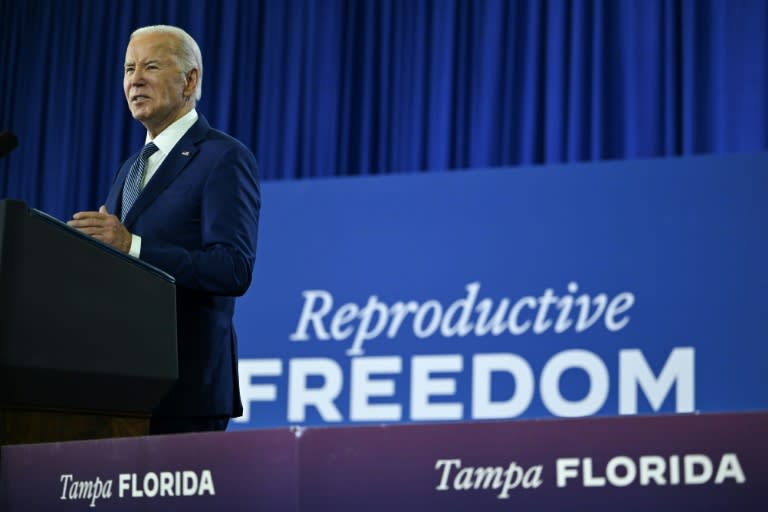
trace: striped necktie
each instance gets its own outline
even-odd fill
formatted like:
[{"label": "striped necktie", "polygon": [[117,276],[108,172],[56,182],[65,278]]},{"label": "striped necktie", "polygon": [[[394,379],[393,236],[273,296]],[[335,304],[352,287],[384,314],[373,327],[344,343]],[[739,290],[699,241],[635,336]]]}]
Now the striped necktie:
[{"label": "striped necktie", "polygon": [[122,201],[121,222],[124,222],[127,215],[136,200],[140,194],[147,162],[150,156],[156,152],[158,148],[153,142],[149,142],[143,147],[139,156],[133,164],[130,169],[125,182],[123,190]]}]

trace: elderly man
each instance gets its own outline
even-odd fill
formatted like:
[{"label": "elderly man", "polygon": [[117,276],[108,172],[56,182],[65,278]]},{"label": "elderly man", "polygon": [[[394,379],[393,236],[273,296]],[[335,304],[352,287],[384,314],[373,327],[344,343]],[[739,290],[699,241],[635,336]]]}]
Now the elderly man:
[{"label": "elderly man", "polygon": [[[131,113],[147,130],[145,146],[123,164],[100,211],[77,212],[69,224],[89,235],[174,275],[177,286],[177,330],[180,378],[153,414],[149,427],[152,434],[226,429],[229,419],[242,413],[238,384],[236,338],[232,323],[236,295],[243,295],[250,285],[255,256],[260,200],[256,162],[251,152],[234,138],[212,128],[194,108],[200,98],[203,74],[202,57],[197,43],[184,30],[166,25],[140,28],[132,34],[126,52],[124,70],[124,92]],[[132,322],[129,310],[125,322]]]}]

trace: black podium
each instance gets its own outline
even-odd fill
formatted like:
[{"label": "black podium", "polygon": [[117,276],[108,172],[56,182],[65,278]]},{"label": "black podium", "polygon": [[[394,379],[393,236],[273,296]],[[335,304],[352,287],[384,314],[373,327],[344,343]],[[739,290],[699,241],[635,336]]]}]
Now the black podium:
[{"label": "black podium", "polygon": [[59,221],[18,201],[4,200],[0,202],[0,444],[73,440],[146,434],[151,413],[178,376],[176,337],[175,289],[173,278],[159,270],[76,231]]}]

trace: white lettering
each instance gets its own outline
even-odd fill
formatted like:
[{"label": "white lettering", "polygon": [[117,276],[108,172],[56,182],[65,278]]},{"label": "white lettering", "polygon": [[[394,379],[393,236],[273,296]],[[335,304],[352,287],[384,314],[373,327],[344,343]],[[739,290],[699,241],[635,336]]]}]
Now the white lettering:
[{"label": "white lettering", "polygon": [[538,299],[539,308],[534,322],[533,331],[536,334],[540,334],[548,330],[552,324],[551,320],[547,319],[548,311],[549,307],[557,302],[558,298],[554,294],[554,290],[548,287]]},{"label": "white lettering", "polygon": [[593,474],[592,458],[586,458],[582,460],[583,472],[584,472],[583,479],[583,485],[586,487],[604,487],[606,483],[605,478],[601,476],[595,477]]},{"label": "white lettering", "polygon": [[687,485],[700,485],[708,482],[712,475],[713,469],[711,461],[706,455],[696,454],[690,454],[692,455],[687,455],[683,458],[684,468],[684,480]]},{"label": "white lettering", "polygon": [[[477,354],[473,356],[472,389],[472,419],[491,419],[512,418],[520,415],[527,409],[533,399],[534,391],[534,378],[532,369],[526,360],[515,354],[498,353],[500,354]],[[511,375],[514,379],[514,391],[511,397],[502,401],[492,401],[492,380],[493,374],[503,372]]]},{"label": "white lettering", "polygon": [[[311,406],[315,407],[325,422],[337,422],[342,421],[343,417],[334,403],[341,391],[343,378],[341,368],[335,361],[325,358],[295,358],[290,360],[289,369],[289,379],[288,418],[289,422],[304,422],[306,418],[306,409]],[[324,385],[310,389],[307,382],[310,376],[322,377]]]},{"label": "white lettering", "polygon": [[605,326],[611,331],[617,331],[623,329],[629,321],[630,317],[627,315],[617,320],[617,316],[627,312],[634,304],[635,298],[633,294],[629,292],[622,292],[613,298],[606,308],[605,317]]},{"label": "white lettering", "polygon": [[619,415],[637,414],[638,410],[637,401],[637,388],[641,387],[653,410],[658,412],[674,383],[676,390],[676,412],[683,413],[693,412],[695,405],[694,367],[695,353],[692,347],[673,348],[657,380],[654,375],[641,351],[636,349],[621,350],[619,354]]},{"label": "white lettering", "polygon": [[406,303],[400,302],[393,304],[390,310],[390,314],[392,315],[392,321],[387,331],[387,338],[395,338],[399,330],[408,313],[415,313],[418,309],[418,303],[414,301],[410,301]]},{"label": "white lettering", "polygon": [[[577,321],[575,327],[575,332],[582,332],[594,325],[603,313],[606,307],[607,301],[607,294],[599,294],[590,300],[589,295],[583,294],[575,299],[575,303],[579,308],[579,312]],[[596,308],[590,316],[591,304],[595,304]]]},{"label": "white lettering", "polygon": [[642,456],[640,459],[640,485],[648,486],[652,479],[656,485],[665,485],[666,482],[664,474],[666,469],[666,463],[664,458],[659,456]]},{"label": "white lettering", "polygon": [[159,488],[159,482],[157,474],[152,472],[148,472],[150,473],[145,474],[143,481],[143,491],[146,496],[150,498],[156,496]]},{"label": "white lettering", "polygon": [[[548,410],[554,415],[564,417],[577,417],[595,414],[604,405],[609,389],[609,382],[608,371],[602,360],[594,354],[584,350],[574,349],[561,352],[552,357],[544,366],[541,376],[541,398]],[[586,396],[582,400],[570,401],[564,398],[560,392],[560,377],[567,369],[576,368],[584,370],[589,377],[590,386]]]},{"label": "white lettering", "polygon": [[[439,484],[436,486],[436,490],[445,491],[452,489],[458,491],[501,489],[496,498],[501,499],[508,499],[510,491],[521,486],[526,489],[540,487],[543,482],[541,478],[543,465],[535,465],[526,469],[515,462],[510,462],[506,469],[502,466],[477,467],[471,466],[462,467],[461,459],[437,459],[435,466],[435,470],[442,470]],[[452,469],[458,469],[450,487],[449,485]]]},{"label": "white lettering", "polygon": [[[436,300],[430,300],[421,305],[416,313],[414,318],[413,329],[415,335],[419,338],[425,338],[434,334],[440,324],[442,313],[442,305]],[[425,318],[430,317],[430,320],[426,327],[424,326]],[[431,311],[432,315],[428,315]]]},{"label": "white lettering", "polygon": [[436,488],[436,490],[444,491],[445,490],[449,490],[447,483],[450,474],[451,466],[461,467],[461,459],[440,459],[436,462],[435,469],[440,469],[441,466],[443,466],[443,472],[441,477],[440,484]]},{"label": "white lettering", "polygon": [[[362,346],[364,341],[375,339],[384,331],[388,320],[388,309],[386,305],[378,301],[377,297],[374,295],[369,298],[367,305],[359,312],[360,322],[356,332],[352,347],[347,351],[347,355],[354,356],[363,354]],[[374,327],[370,329],[370,325],[374,317],[378,317]]]},{"label": "white lettering", "polygon": [[121,473],[118,478],[119,485],[118,490],[118,496],[122,499],[124,496],[126,491],[129,491],[131,486],[130,482],[132,477],[132,473]]},{"label": "white lettering", "polygon": [[211,471],[206,469],[201,472],[200,479],[198,494],[202,496],[202,495],[206,493],[210,495],[215,495],[215,489],[212,476]]},{"label": "white lettering", "polygon": [[252,379],[258,377],[279,377],[282,373],[282,361],[279,359],[241,359],[238,363],[239,384],[241,396],[244,406],[242,416],[234,419],[235,422],[246,423],[250,421],[250,403],[256,401],[264,401],[268,402],[277,400],[277,386],[274,384],[253,384]]},{"label": "white lettering", "polygon": [[193,471],[182,471],[182,496],[191,496],[197,494],[198,480],[197,474]]},{"label": "white lettering", "polygon": [[[198,473],[192,470],[176,471],[148,472],[142,475],[134,473],[122,473],[118,475],[118,497],[123,498],[130,493],[131,498],[147,498],[202,495],[206,494],[215,495],[215,488],[211,471],[206,469]],[[111,497],[111,490],[112,480],[103,482],[101,493],[97,497]],[[99,489],[99,481],[98,476],[93,490]]]},{"label": "white lettering", "polygon": [[574,282],[570,282],[568,285],[569,294],[564,295],[557,303],[556,306],[560,311],[555,324],[554,331],[559,334],[567,330],[573,323],[571,319],[569,318],[572,310],[574,299],[573,295],[578,292],[578,284]]},{"label": "white lettering", "polygon": [[608,330],[614,332],[625,328],[630,320],[630,311],[635,303],[635,295],[627,290],[611,296],[605,293],[576,295],[579,290],[578,282],[568,282],[566,293],[557,296],[553,287],[545,288],[540,296],[525,295],[515,300],[505,297],[494,299],[480,296],[481,282],[475,281],[465,284],[466,295],[445,305],[437,299],[427,299],[422,302],[410,301],[395,301],[390,305],[380,300],[375,294],[368,297],[364,306],[351,302],[341,303],[334,312],[334,297],[330,291],[317,289],[303,291],[303,305],[294,331],[289,336],[290,341],[329,340],[343,341],[353,339],[346,353],[350,357],[365,355],[364,344],[376,339],[396,337],[409,318],[412,334],[420,339],[427,338],[438,332],[445,338],[466,336],[473,333],[477,337],[488,335],[498,336],[508,333],[517,336],[529,332],[539,335],[551,330],[558,334],[569,331],[582,332],[602,321]]},{"label": "white lettering", "polygon": [[[398,356],[357,357],[351,359],[348,366],[331,358],[293,358],[288,361],[287,390],[278,392],[277,384],[251,384],[243,382],[261,375],[280,376],[283,362],[278,359],[247,359],[239,361],[245,412],[257,401],[273,402],[286,395],[288,422],[303,423],[313,408],[325,422],[356,421],[401,421],[407,417],[414,420],[455,420],[464,418],[464,410],[473,419],[507,419],[525,415],[537,392],[535,382],[539,384],[538,394],[547,410],[555,416],[576,417],[594,414],[603,408],[610,389],[609,377],[619,382],[618,404],[619,412],[629,414],[637,412],[637,389],[643,390],[654,409],[658,409],[676,384],[678,393],[677,410],[683,412],[693,403],[694,377],[694,351],[688,347],[673,348],[658,378],[651,372],[641,351],[634,349],[619,351],[618,376],[609,376],[606,363],[595,353],[578,349],[560,351],[545,362],[540,375],[536,376],[529,362],[516,353],[476,353],[466,365],[472,368],[463,374],[465,355],[459,354],[415,355],[408,360]],[[563,375],[569,371],[585,373],[587,380],[579,389],[583,395],[574,397]],[[680,473],[674,465],[669,471],[669,479],[680,478]],[[340,401],[348,398],[349,414],[340,409]],[[403,386],[398,394],[395,386]]]},{"label": "white lettering", "polygon": [[[333,298],[331,294],[324,290],[305,290],[302,294],[305,300],[301,315],[295,332],[288,337],[292,341],[306,341],[310,339],[307,329],[311,321],[318,340],[325,340],[329,339],[329,334],[325,329],[322,322],[322,317],[329,313],[333,305]],[[314,310],[314,306],[317,299],[321,300],[322,304],[318,310]]]},{"label": "white lettering", "polygon": [[66,492],[68,483],[70,483],[73,479],[73,475],[71,474],[63,474],[60,476],[60,480],[63,484],[62,490],[62,494],[60,498],[62,500],[66,500],[67,498]]},{"label": "white lettering", "polygon": [[[465,336],[471,332],[474,324],[469,321],[480,287],[480,282],[474,282],[466,285],[467,294],[466,298],[457,300],[450,305],[446,310],[441,323],[441,333],[443,337],[461,336]],[[453,325],[450,324],[458,311],[460,316]]]},{"label": "white lettering", "polygon": [[461,355],[435,355],[433,356],[413,356],[411,364],[411,418],[415,420],[461,419],[463,415],[463,405],[459,403],[430,403],[430,396],[451,396],[456,394],[456,380],[452,378],[432,378],[430,373],[441,372],[462,372],[463,362]]},{"label": "white lettering", "polygon": [[579,471],[578,469],[580,462],[578,458],[558,458],[556,461],[556,484],[559,489],[567,485],[567,480],[578,477]]},{"label": "white lettering", "polygon": [[[639,463],[629,456],[617,455],[609,460],[605,467],[604,476],[597,476],[594,471],[592,458],[559,458],[556,462],[556,479],[557,487],[566,487],[569,480],[576,479],[581,472],[583,487],[603,487],[609,484],[615,487],[625,487],[633,484],[639,479],[640,485],[647,486],[652,483],[659,486],[680,484],[680,455],[670,455],[667,460],[659,455],[644,455],[639,457]],[[682,485],[702,485],[711,483],[715,465],[709,456],[702,454],[687,454],[682,456],[683,471],[682,476]],[[725,453],[721,457],[713,483],[717,485],[721,484],[727,479],[732,479],[739,484],[746,483],[746,477],[735,453]]]},{"label": "white lettering", "polygon": [[715,484],[721,484],[728,478],[734,479],[737,483],[742,484],[746,482],[746,478],[736,454],[734,453],[727,453],[722,456],[715,479]]},{"label": "white lettering", "polygon": [[170,472],[165,471],[160,473],[160,496],[175,496],[173,487],[174,483],[174,475]]},{"label": "white lettering", "polygon": [[74,480],[74,475],[70,474],[61,474],[60,479],[63,485],[62,488],[62,494],[59,499],[62,500],[90,500],[89,507],[94,508],[98,499],[111,498],[112,494],[111,492],[112,480],[103,480],[98,476],[93,480]]},{"label": "white lettering", "polygon": [[393,397],[395,392],[394,379],[371,379],[372,374],[399,374],[402,370],[402,361],[400,357],[393,356],[391,357],[369,357],[352,359],[351,366],[350,405],[350,420],[355,421],[399,421],[402,417],[402,409],[400,404],[371,404],[369,400],[372,397]]},{"label": "white lettering", "polygon": [[519,466],[514,462],[511,462],[504,473],[505,478],[502,490],[498,497],[500,499],[505,499],[509,497],[509,491],[517,487],[523,481],[523,468]]},{"label": "white lettering", "polygon": [[134,498],[138,498],[143,497],[143,490],[139,490],[137,486],[137,476],[134,472],[131,475],[131,497]]},{"label": "white lettering", "polygon": [[[352,325],[346,325],[356,319],[360,311],[359,307],[353,303],[346,303],[341,306],[334,315],[331,321],[330,332],[333,339],[338,340],[345,340],[351,336],[355,331],[355,327]],[[351,351],[355,349],[354,348],[349,350]]]},{"label": "white lettering", "polygon": [[[537,303],[534,297],[527,296],[522,298],[514,304],[510,312],[508,320],[508,328],[510,333],[514,335],[520,335],[525,333],[530,327],[533,321],[527,320],[521,324],[518,321],[521,309],[524,307],[534,310]],[[509,302],[504,298],[505,304]],[[494,328],[494,334],[497,334],[496,330]]]},{"label": "white lettering", "polygon": [[495,336],[497,336],[505,332],[507,325],[504,320],[504,316],[509,306],[509,299],[504,298],[500,302],[493,316],[489,319],[490,313],[493,307],[493,301],[486,298],[479,302],[475,309],[478,313],[478,318],[476,323],[474,332],[476,336],[484,336],[490,332]]},{"label": "white lettering", "polygon": [[473,467],[463,467],[458,473],[454,481],[453,489],[458,490],[468,490],[472,488],[473,484]]},{"label": "white lettering", "polygon": [[[606,477],[611,484],[617,487],[624,487],[629,485],[635,480],[637,473],[637,468],[634,462],[631,458],[624,456],[617,456],[610,460],[606,468]],[[618,470],[623,467],[622,471]]]},{"label": "white lettering", "polygon": [[678,485],[680,482],[680,476],[679,455],[672,455],[669,460],[670,474],[670,485]]}]

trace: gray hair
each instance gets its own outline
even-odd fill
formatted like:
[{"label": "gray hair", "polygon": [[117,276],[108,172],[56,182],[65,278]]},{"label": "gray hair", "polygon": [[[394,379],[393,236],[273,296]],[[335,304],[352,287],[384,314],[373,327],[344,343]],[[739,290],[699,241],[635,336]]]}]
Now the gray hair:
[{"label": "gray hair", "polygon": [[179,44],[173,46],[172,51],[178,60],[179,65],[185,74],[194,69],[198,69],[198,76],[195,94],[195,100],[199,102],[202,92],[203,66],[201,52],[197,43],[187,32],[180,28],[174,26],[164,25],[154,25],[140,28],[135,30],[130,36],[130,40],[139,35],[151,33],[159,33],[172,35]]}]

